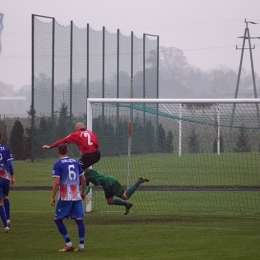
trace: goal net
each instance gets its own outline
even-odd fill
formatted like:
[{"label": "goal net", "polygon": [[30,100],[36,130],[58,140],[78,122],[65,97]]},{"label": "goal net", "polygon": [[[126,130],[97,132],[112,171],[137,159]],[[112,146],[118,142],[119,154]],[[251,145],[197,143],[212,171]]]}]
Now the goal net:
[{"label": "goal net", "polygon": [[[93,130],[98,136],[100,141],[101,161],[92,167],[105,175],[113,175],[126,189],[136,181],[139,176],[144,176],[150,179],[150,182],[141,185],[130,200],[134,204],[133,211],[211,212],[222,213],[260,213],[260,207],[260,122],[259,111],[260,99],[194,99],[182,100],[160,99],[100,99],[88,98],[87,103],[87,128]],[[92,210],[109,211],[125,210],[120,207],[107,205],[102,189],[98,187],[93,187],[92,199],[87,203],[92,203]]]}]

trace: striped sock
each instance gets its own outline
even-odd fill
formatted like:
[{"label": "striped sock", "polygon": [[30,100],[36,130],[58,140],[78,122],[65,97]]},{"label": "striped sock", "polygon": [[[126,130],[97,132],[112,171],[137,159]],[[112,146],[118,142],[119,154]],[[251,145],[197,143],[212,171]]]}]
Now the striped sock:
[{"label": "striped sock", "polygon": [[10,202],[8,198],[7,198],[5,199],[4,200],[4,206],[6,215],[6,219],[9,220],[10,220]]},{"label": "striped sock", "polygon": [[3,206],[0,206],[0,215],[2,222],[5,228],[6,226],[7,228],[7,226],[6,219],[7,221],[5,211]]}]

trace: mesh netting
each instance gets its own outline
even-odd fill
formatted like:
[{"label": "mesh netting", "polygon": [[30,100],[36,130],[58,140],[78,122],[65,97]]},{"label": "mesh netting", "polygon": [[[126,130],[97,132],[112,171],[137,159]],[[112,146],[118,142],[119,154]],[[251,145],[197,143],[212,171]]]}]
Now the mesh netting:
[{"label": "mesh netting", "polygon": [[[104,27],[99,31],[92,29],[88,24],[86,28],[79,28],[72,23],[65,26],[55,22],[55,18],[33,15],[33,57],[32,108],[35,112],[32,119],[34,132],[32,151],[32,158],[42,157],[42,153],[39,148],[42,144],[42,136],[36,132],[44,117],[48,122],[48,126],[52,131],[47,141],[52,142],[69,134],[74,128],[75,121],[80,120],[86,123],[86,99],[90,97],[95,98],[103,98],[136,97],[140,98],[149,97],[158,98],[158,61],[157,57],[158,47],[157,37],[150,37],[136,38],[132,32],[130,36],[123,36],[119,30],[115,33],[108,32]],[[58,121],[63,127],[56,127]]]},{"label": "mesh netting", "polygon": [[[130,159],[131,168],[130,173],[130,186],[137,180],[138,176],[147,176],[151,182],[140,186],[138,191],[130,199],[135,205],[134,210],[141,211],[175,211],[198,212],[239,213],[259,213],[260,209],[259,202],[260,197],[259,192],[260,184],[259,171],[260,131],[257,114],[258,105],[251,103],[237,104],[233,118],[232,115],[234,103],[204,104],[177,104],[173,103],[147,104],[108,103],[104,104],[93,103],[93,130],[98,134],[101,145],[102,159],[93,167],[102,173],[116,177],[127,189],[128,171],[128,164]],[[93,206],[95,210],[115,210],[115,207],[106,206],[103,196],[103,191],[94,188]],[[131,156],[128,155],[129,141],[128,131],[129,121],[133,126],[133,133],[131,141]]]}]

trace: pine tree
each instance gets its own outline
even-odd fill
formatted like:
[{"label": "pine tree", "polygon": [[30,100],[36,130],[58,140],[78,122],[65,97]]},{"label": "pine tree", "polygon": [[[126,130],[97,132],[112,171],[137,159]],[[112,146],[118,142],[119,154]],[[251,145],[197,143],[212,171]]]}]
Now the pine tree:
[{"label": "pine tree", "polygon": [[1,115],[0,117],[0,127],[1,137],[2,135],[1,140],[1,144],[4,145],[8,145],[7,129],[7,125],[4,117],[4,119],[1,119]]},{"label": "pine tree", "polygon": [[61,106],[59,110],[59,116],[57,121],[58,121],[56,128],[56,132],[55,130],[56,136],[56,140],[64,137],[68,135],[70,132],[71,131],[70,118],[67,104],[63,102],[62,104],[61,102]]},{"label": "pine tree", "polygon": [[127,141],[128,135],[128,122],[125,120],[121,121],[118,121],[115,132],[116,146],[115,151],[117,155],[121,154],[125,154],[127,151],[128,145]]},{"label": "pine tree", "polygon": [[244,123],[242,123],[240,128],[238,129],[238,133],[236,137],[236,140],[234,150],[236,152],[250,152],[251,150],[251,146],[249,140],[248,132],[246,128],[245,127]]},{"label": "pine tree", "polygon": [[159,124],[158,129],[158,144],[159,152],[165,152],[166,148],[166,133],[162,125],[163,124]]},{"label": "pine tree", "polygon": [[[133,129],[132,146],[132,152],[136,154],[139,154],[145,152],[145,131],[144,124],[143,120],[142,120],[138,117],[134,120],[133,125]],[[126,133],[127,135],[128,133],[128,129]]]},{"label": "pine tree", "polygon": [[19,160],[24,160],[25,158],[25,149],[24,134],[24,130],[23,126],[19,120],[17,119],[15,122],[13,127],[11,131],[10,144],[10,148],[12,152],[14,159]]},{"label": "pine tree", "polygon": [[146,126],[145,139],[145,151],[149,153],[154,152],[155,144],[155,133],[154,126],[152,124],[151,120],[150,120],[146,122]]},{"label": "pine tree", "polygon": [[[32,148],[32,128],[33,126],[34,128],[34,138],[37,134],[37,130],[38,130],[34,122],[34,125],[32,126],[32,117],[36,118],[36,110],[33,111],[31,106],[29,111],[27,111],[28,118],[29,122],[29,127],[26,127],[25,130],[25,139],[24,137],[25,143],[24,147],[25,151],[25,158],[32,158],[31,150]],[[35,144],[35,142],[33,143]],[[33,146],[35,147],[35,145]]]},{"label": "pine tree", "polygon": [[45,157],[50,156],[50,154],[49,152],[47,153],[43,151],[42,147],[43,144],[51,144],[52,142],[51,138],[52,134],[51,132],[52,130],[52,125],[51,118],[42,116],[40,119],[40,123],[38,129],[37,137],[38,143],[41,143],[42,145],[40,145],[35,149],[35,153],[41,157]]},{"label": "pine tree", "polygon": [[192,128],[191,133],[188,139],[188,149],[190,153],[199,153],[200,149],[199,149],[200,144],[198,136],[196,133],[195,128]]},{"label": "pine tree", "polygon": [[114,130],[113,124],[104,122],[104,127],[103,125],[104,133],[105,133],[103,137],[103,146],[102,155],[114,155],[115,151]]},{"label": "pine tree", "polygon": [[166,152],[170,153],[173,152],[173,133],[170,131],[168,131],[166,139]]}]

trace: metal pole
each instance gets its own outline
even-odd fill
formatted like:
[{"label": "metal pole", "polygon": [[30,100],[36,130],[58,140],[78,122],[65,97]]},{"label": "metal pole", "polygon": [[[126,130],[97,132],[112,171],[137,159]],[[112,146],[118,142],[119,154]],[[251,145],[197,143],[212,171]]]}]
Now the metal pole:
[{"label": "metal pole", "polygon": [[257,92],[256,88],[255,75],[254,71],[253,58],[252,51],[251,42],[249,30],[248,28],[248,33],[249,49],[250,54],[251,70],[253,83],[254,91],[254,97],[257,98]]},{"label": "metal pole", "polygon": [[[133,110],[131,106],[130,111],[130,118],[128,126],[128,160],[127,179],[127,190],[130,186],[131,180],[131,161],[132,143],[133,125]],[[131,32],[131,73],[130,92],[130,98],[133,99],[133,32]]]},{"label": "metal pole", "polygon": [[106,97],[105,96],[105,26],[103,26],[103,30],[102,45],[102,98]]},{"label": "metal pole", "polygon": [[[118,28],[117,33],[117,98],[119,98],[119,82],[120,66],[120,36],[120,32]],[[119,137],[120,131],[119,126],[120,128],[119,119],[119,105],[117,102],[117,115],[116,120],[118,132],[117,131],[118,137],[117,135],[116,150],[119,155],[119,145],[120,147]]]},{"label": "metal pole", "polygon": [[127,178],[127,190],[130,186],[131,170],[131,151],[132,137],[133,127],[132,122],[129,122],[128,127],[128,161]]},{"label": "metal pole", "polygon": [[219,103],[217,106],[217,152],[219,156],[220,154],[220,116]]},{"label": "metal pole", "polygon": [[181,157],[182,151],[182,103],[180,103],[179,106],[179,118],[180,118],[178,122],[179,122],[179,157]]},{"label": "metal pole", "polygon": [[34,15],[32,15],[32,62],[32,72],[31,70],[32,76],[31,81],[32,89],[32,93],[31,110],[31,114],[32,118],[31,123],[31,161],[34,162]]},{"label": "metal pole", "polygon": [[[131,77],[131,81],[130,85],[131,83],[130,90],[130,96],[133,100],[134,96],[134,34],[132,30],[131,35],[131,73],[130,71]],[[133,123],[133,110],[131,107],[131,113],[130,118],[131,116],[131,120]]]},{"label": "metal pole", "polygon": [[54,87],[55,81],[54,77],[55,69],[55,18],[53,18],[52,33],[52,95],[51,100],[51,118],[52,122],[51,127],[52,127],[51,131],[52,135],[52,142],[55,139],[54,134]]},{"label": "metal pole", "polygon": [[145,94],[145,89],[146,91],[145,86],[145,74],[146,76],[145,69],[145,61],[146,57],[145,52],[145,44],[146,34],[143,34],[143,97],[144,99],[146,95]]},{"label": "metal pole", "polygon": [[133,56],[134,48],[134,35],[132,30],[131,32],[131,73],[130,71],[131,75],[131,98],[133,98],[134,92],[133,88],[134,72],[134,57],[133,59],[134,55]]},{"label": "metal pole", "polygon": [[[240,62],[238,74],[236,86],[235,95],[234,99],[235,97],[236,99],[238,95],[238,91],[240,79],[242,67],[243,58],[245,45],[245,42],[247,31],[248,28],[246,26],[244,33],[242,48]],[[232,128],[233,124],[234,117],[236,106],[236,105],[234,102],[233,106],[231,118],[231,122],[230,125]],[[237,50],[237,47],[236,48]]]},{"label": "metal pole", "polygon": [[72,97],[73,93],[72,95],[73,81],[73,21],[71,21],[71,26],[70,24],[71,28],[70,41],[70,129],[72,126]]},{"label": "metal pole", "polygon": [[[87,54],[86,60],[87,64],[86,71],[86,95],[88,99],[89,97],[89,68],[90,64],[89,59],[89,38],[90,40],[89,34],[90,28],[88,23],[87,25],[87,51],[86,56]],[[86,113],[87,115],[87,110]],[[86,107],[87,109],[87,106]]]},{"label": "metal pole", "polygon": [[120,68],[119,64],[120,62],[120,47],[119,49],[120,45],[120,32],[118,28],[117,30],[117,98],[119,98],[119,80]]},{"label": "metal pole", "polygon": [[[102,98],[106,97],[105,96],[105,26],[103,26],[103,30],[102,45]],[[104,102],[102,105],[102,125],[103,131],[104,129]],[[102,130],[102,137],[104,134],[104,130],[103,132]]]},{"label": "metal pole", "polygon": [[[159,98],[159,63],[160,57],[159,53],[160,49],[159,44],[159,36],[157,36],[157,98]],[[156,120],[156,124],[155,128],[156,136],[158,136],[158,132],[159,118],[158,114],[157,112]],[[156,142],[155,147],[157,153],[158,150],[158,138],[156,138]],[[159,104],[157,104],[156,107],[157,107],[157,111],[159,111]]]},{"label": "metal pole", "polygon": [[159,36],[157,36],[157,83],[156,81],[157,87],[157,98],[159,98],[159,58],[160,60],[159,51],[160,51],[159,46]]}]

